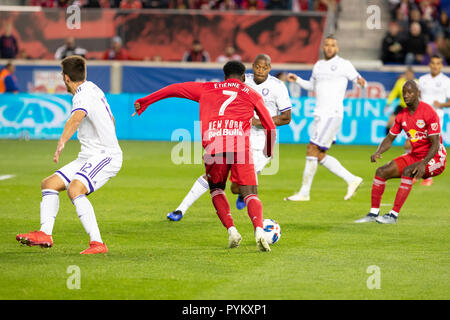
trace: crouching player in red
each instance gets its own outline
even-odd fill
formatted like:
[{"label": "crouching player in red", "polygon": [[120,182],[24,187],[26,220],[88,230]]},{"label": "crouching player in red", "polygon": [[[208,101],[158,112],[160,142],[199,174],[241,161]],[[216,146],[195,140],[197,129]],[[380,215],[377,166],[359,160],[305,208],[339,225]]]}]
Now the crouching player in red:
[{"label": "crouching player in red", "polygon": [[[377,162],[381,155],[390,148],[397,135],[404,130],[411,142],[412,149],[410,153],[401,156],[377,169],[372,187],[370,212],[363,218],[355,221],[357,223],[371,222],[375,221],[384,224],[395,224],[400,210],[410,193],[413,183],[413,178],[427,178],[437,176],[444,171],[446,163],[446,153],[440,132],[440,125],[439,118],[435,110],[429,105],[419,100],[420,94],[417,84],[413,81],[407,81],[403,87],[403,96],[407,106],[396,116],[395,123],[386,137],[381,143],[376,151],[371,157],[371,162]],[[384,192],[386,181],[392,178],[401,178],[401,183],[396,195],[393,209],[383,216],[379,216],[379,210],[382,196]]]},{"label": "crouching player in red", "polygon": [[262,251],[270,251],[269,245],[263,237],[263,209],[262,204],[257,195],[257,180],[252,157],[250,142],[250,132],[252,120],[255,110],[266,130],[266,156],[270,158],[276,135],[275,126],[261,96],[255,91],[245,84],[245,66],[239,61],[229,61],[223,68],[226,81],[205,83],[189,82],[170,85],[136,101],[135,106],[136,113],[141,115],[149,105],[165,98],[174,97],[184,98],[199,102],[202,137],[202,145],[205,150],[204,161],[212,201],[218,216],[222,223],[227,229],[229,234],[229,248],[238,247],[242,239],[234,224],[229,203],[224,191],[228,176],[231,170],[231,181],[237,184],[247,206],[249,216],[255,229],[255,238],[258,249]]}]

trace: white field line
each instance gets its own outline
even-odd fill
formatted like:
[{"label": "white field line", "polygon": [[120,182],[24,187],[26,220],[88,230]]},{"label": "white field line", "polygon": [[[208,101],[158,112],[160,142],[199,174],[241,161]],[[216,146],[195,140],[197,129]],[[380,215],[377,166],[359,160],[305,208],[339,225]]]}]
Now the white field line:
[{"label": "white field line", "polygon": [[0,181],[3,180],[5,180],[10,179],[15,177],[15,175],[0,175]]}]

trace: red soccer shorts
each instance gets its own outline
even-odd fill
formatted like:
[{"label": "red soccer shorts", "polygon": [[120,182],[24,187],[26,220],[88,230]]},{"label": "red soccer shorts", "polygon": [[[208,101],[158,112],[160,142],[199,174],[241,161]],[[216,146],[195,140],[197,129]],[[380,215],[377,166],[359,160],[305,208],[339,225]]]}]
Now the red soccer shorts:
[{"label": "red soccer shorts", "polygon": [[208,181],[215,184],[225,183],[231,170],[230,180],[234,183],[242,186],[247,185],[252,186],[258,184],[251,153],[246,153],[244,158],[240,160],[236,153],[227,153],[229,154],[207,155],[209,154],[204,155],[205,168]]},{"label": "red soccer shorts", "polygon": [[[444,171],[446,163],[446,158],[442,159],[436,155],[426,166],[425,172],[422,178],[425,179],[431,177],[436,176],[440,174]],[[406,167],[424,159],[415,156],[409,153],[404,155],[403,155],[394,159],[399,169],[400,175],[402,175],[403,171]]]}]

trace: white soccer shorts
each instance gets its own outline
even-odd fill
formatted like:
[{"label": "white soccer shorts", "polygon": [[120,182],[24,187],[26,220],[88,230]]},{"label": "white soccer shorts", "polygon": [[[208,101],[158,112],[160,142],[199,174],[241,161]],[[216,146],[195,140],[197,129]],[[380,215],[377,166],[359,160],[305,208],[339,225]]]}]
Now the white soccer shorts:
[{"label": "white soccer shorts", "polygon": [[113,155],[104,154],[100,155],[96,155],[89,158],[78,158],[56,171],[55,174],[57,175],[64,181],[66,188],[72,180],[76,179],[82,182],[87,188],[89,194],[99,189],[110,179],[118,173],[122,165],[122,155]]},{"label": "white soccer shorts", "polygon": [[328,150],[335,141],[337,135],[341,127],[343,118],[341,117],[329,117],[319,116],[315,115],[312,127],[310,142],[311,143],[318,146],[320,149],[325,151]]}]

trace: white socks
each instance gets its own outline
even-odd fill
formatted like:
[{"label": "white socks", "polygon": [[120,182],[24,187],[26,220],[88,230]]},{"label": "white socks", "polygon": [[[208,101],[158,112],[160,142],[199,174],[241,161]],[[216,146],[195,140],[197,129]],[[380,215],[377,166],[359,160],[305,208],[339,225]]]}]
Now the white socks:
[{"label": "white socks", "polygon": [[356,176],[355,176],[342,166],[342,164],[335,158],[329,155],[327,155],[322,159],[323,160],[319,163],[325,167],[333,173],[338,176],[345,180],[348,184],[356,180]]},{"label": "white socks", "polygon": [[318,159],[317,157],[307,156],[306,158],[306,162],[303,174],[303,179],[302,186],[299,192],[301,195],[305,196],[309,196],[311,187],[318,165]]},{"label": "white socks", "polygon": [[59,209],[59,192],[55,190],[49,189],[42,189],[42,200],[40,204],[40,220],[41,226],[40,231],[42,231],[48,235],[52,235],[52,231],[54,226],[55,219]]},{"label": "white socks", "polygon": [[202,177],[204,176],[200,176],[196,181],[189,192],[183,200],[176,210],[180,210],[183,214],[184,215],[190,206],[205,193],[209,190],[209,186],[207,181]]},{"label": "white socks", "polygon": [[103,243],[100,235],[100,231],[98,227],[96,218],[93,207],[90,202],[85,195],[80,195],[72,201],[76,208],[76,211],[81,222],[85,230],[90,237],[90,241],[95,241]]}]

